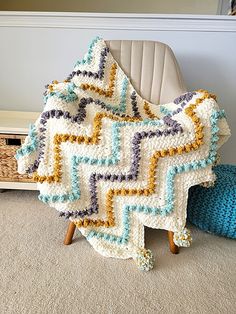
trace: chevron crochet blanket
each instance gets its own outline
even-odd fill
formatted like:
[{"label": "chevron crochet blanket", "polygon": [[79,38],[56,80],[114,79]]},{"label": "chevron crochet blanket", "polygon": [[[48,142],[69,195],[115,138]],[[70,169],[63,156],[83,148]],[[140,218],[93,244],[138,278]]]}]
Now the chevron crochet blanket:
[{"label": "chevron crochet blanket", "polygon": [[190,233],[185,227],[188,190],[191,186],[215,179],[212,167],[216,160],[218,148],[228,139],[230,133],[223,111],[219,109],[214,96],[203,90],[185,93],[170,103],[161,105],[154,104],[142,98],[134,88],[129,79],[114,59],[103,39],[96,38],[91,44],[85,57],[76,63],[74,70],[64,82],[53,81],[47,88],[45,95],[45,106],[39,118],[31,128],[22,147],[17,152],[18,170],[20,174],[27,173],[32,174],[40,192],[39,199],[59,211],[60,215],[73,221],[95,250],[106,257],[133,258],[141,270],[150,270],[153,265],[153,257],[150,250],[144,248],[144,226],[169,230],[174,232],[174,242],[180,246],[189,246],[191,239]]}]

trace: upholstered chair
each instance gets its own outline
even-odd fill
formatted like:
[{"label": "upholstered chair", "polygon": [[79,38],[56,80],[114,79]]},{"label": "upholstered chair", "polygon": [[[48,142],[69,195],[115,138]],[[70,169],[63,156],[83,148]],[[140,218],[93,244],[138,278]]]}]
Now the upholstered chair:
[{"label": "upholstered chair", "polygon": [[[163,43],[155,41],[114,40],[106,41],[106,43],[114,58],[125,73],[131,80],[131,82],[138,93],[145,99],[152,103],[159,104],[164,104],[172,101],[180,95],[186,92],[186,88],[181,74],[179,66],[173,52],[169,46]],[[64,243],[66,245],[71,244],[76,225],[70,221]],[[178,253],[178,248],[173,241],[173,232],[168,231],[170,250],[174,254]]]}]

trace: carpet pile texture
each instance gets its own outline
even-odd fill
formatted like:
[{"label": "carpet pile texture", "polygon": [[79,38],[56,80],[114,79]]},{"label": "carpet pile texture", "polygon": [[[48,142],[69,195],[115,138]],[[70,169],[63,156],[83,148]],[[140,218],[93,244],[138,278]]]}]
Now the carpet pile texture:
[{"label": "carpet pile texture", "polygon": [[193,243],[191,247],[186,249],[182,248],[179,255],[171,255],[168,246],[167,232],[163,230],[146,229],[145,234],[146,247],[152,250],[156,258],[155,268],[147,273],[140,272],[132,262],[128,260],[110,259],[103,257],[95,252],[83,237],[76,237],[72,245],[68,246],[63,246],[63,240],[68,223],[61,218],[57,218],[57,214],[37,199],[38,191],[16,191],[12,190],[0,193],[0,313],[58,314],[63,313],[77,314],[84,313],[112,314],[121,313],[209,313],[235,313],[236,303],[235,299],[236,291],[236,273],[235,269],[236,251],[235,240],[228,239],[205,233],[189,225],[192,231]]}]

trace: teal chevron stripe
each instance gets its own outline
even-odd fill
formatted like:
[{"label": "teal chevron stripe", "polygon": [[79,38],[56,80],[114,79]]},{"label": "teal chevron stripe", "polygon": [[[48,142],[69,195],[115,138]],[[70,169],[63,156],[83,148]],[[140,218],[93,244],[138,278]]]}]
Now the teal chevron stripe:
[{"label": "teal chevron stripe", "polygon": [[217,135],[219,128],[217,125],[218,120],[226,116],[223,110],[219,111],[213,111],[210,119],[211,125],[211,141],[209,153],[208,158],[181,165],[171,167],[167,174],[166,186],[167,194],[165,198],[167,204],[162,208],[137,205],[125,205],[123,209],[123,215],[122,219],[124,228],[122,236],[116,236],[105,233],[100,232],[92,231],[87,235],[87,239],[94,237],[98,238],[102,238],[107,241],[119,244],[124,244],[128,243],[130,232],[130,214],[132,211],[141,212],[147,214],[157,215],[158,214],[165,216],[173,211],[174,205],[174,181],[176,174],[177,174],[192,170],[196,170],[204,168],[209,165],[213,164],[216,159],[217,153],[217,143],[219,138]]},{"label": "teal chevron stripe", "polygon": [[92,58],[93,50],[96,44],[99,40],[100,40],[102,39],[98,36],[94,39],[93,39],[89,46],[88,52],[85,57],[81,60],[78,60],[75,65],[75,67],[80,65],[81,64],[90,64],[92,60]]},{"label": "teal chevron stripe", "polygon": [[[64,94],[60,92],[52,92],[45,96],[44,99],[44,103],[46,103],[49,97],[55,96],[67,102],[72,102],[78,99],[78,97],[77,95],[74,91],[75,87],[75,84],[70,82],[71,83],[66,83],[68,84],[67,87],[68,94]],[[80,61],[77,61],[74,67],[75,67],[81,64],[90,64],[92,59],[93,50],[97,42],[102,39],[100,37],[96,37],[91,43],[89,46],[88,52],[84,58]]]},{"label": "teal chevron stripe", "polygon": [[165,106],[161,105],[160,108],[160,112],[164,115],[171,115],[172,113],[172,111],[171,110],[166,108]]},{"label": "teal chevron stripe", "polygon": [[76,85],[72,82],[69,82],[64,84],[67,84],[67,93],[65,94],[61,92],[57,91],[50,92],[50,93],[45,96],[44,97],[44,102],[46,105],[47,100],[51,97],[55,96],[67,102],[72,102],[78,99],[78,97],[74,90],[76,87]]},{"label": "teal chevron stripe", "polygon": [[53,203],[57,202],[74,201],[80,198],[81,193],[79,185],[79,178],[77,168],[80,163],[89,164],[99,165],[103,165],[107,166],[118,163],[120,159],[120,152],[121,148],[120,143],[120,137],[121,127],[130,126],[145,126],[143,125],[159,126],[163,125],[163,121],[157,120],[146,119],[139,122],[116,122],[112,123],[112,130],[111,134],[112,138],[112,152],[111,156],[104,158],[98,159],[87,156],[73,156],[71,159],[71,188],[72,192],[65,194],[52,195],[42,194],[38,195],[38,199],[46,203],[53,202]]},{"label": "teal chevron stripe", "polygon": [[24,156],[28,155],[37,150],[38,146],[38,139],[36,130],[35,125],[29,125],[29,133],[28,135],[30,139],[30,143],[27,145],[22,147],[16,151],[16,153],[15,157],[17,160]]},{"label": "teal chevron stripe", "polygon": [[[67,85],[67,94],[61,93],[63,92],[54,91],[49,93],[48,95],[44,96],[44,102],[46,105],[47,100],[51,97],[55,96],[67,102],[72,102],[78,99],[78,98],[77,94],[73,91],[76,89],[76,85],[73,83],[66,83]],[[128,79],[126,78],[125,77],[122,83],[122,86],[120,94],[120,102],[118,106],[114,106],[110,104],[106,103],[104,103],[107,109],[116,112],[124,113],[126,110],[126,102],[128,83]]]},{"label": "teal chevron stripe", "polygon": [[[65,84],[67,84],[67,93],[65,94],[61,92],[55,91],[51,92],[45,96],[44,97],[44,103],[46,104],[47,100],[51,97],[55,96],[69,103],[75,101],[79,98],[75,92],[76,86],[73,82],[70,82]],[[122,84],[121,93],[121,98],[119,106],[113,106],[109,104],[105,103],[104,103],[107,109],[110,110],[123,113],[126,111],[126,100],[128,84],[129,82],[127,78],[125,77]],[[87,57],[83,58],[81,61],[77,61],[77,62],[75,66],[77,66],[81,64],[90,64],[92,59],[93,50],[94,48],[96,43],[101,39],[100,37],[96,37],[91,43],[88,50]]]},{"label": "teal chevron stripe", "polygon": [[118,106],[114,106],[106,103],[104,103],[107,109],[112,110],[116,112],[120,112],[124,113],[126,110],[126,101],[127,93],[128,83],[128,79],[126,78],[125,77],[122,83],[121,93],[121,97],[120,104]]}]

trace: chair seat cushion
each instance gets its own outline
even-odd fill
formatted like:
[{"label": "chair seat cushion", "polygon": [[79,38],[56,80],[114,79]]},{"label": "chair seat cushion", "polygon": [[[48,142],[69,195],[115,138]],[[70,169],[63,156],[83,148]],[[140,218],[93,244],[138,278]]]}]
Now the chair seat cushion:
[{"label": "chair seat cushion", "polygon": [[202,230],[230,238],[236,238],[236,165],[217,165],[214,169],[216,176],[216,181],[214,187],[209,188],[205,188],[201,186],[194,186],[189,190],[188,207],[188,220]]}]

